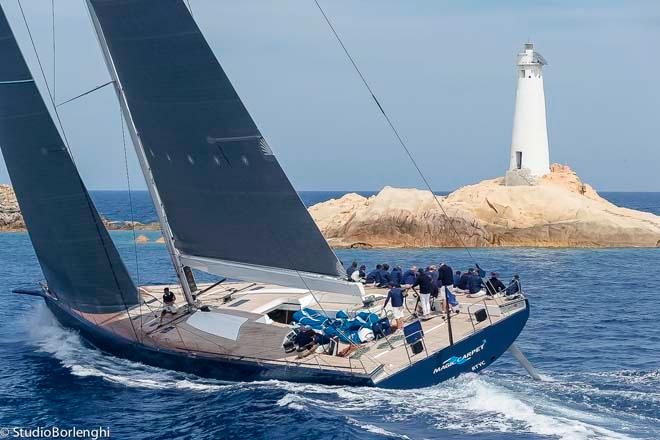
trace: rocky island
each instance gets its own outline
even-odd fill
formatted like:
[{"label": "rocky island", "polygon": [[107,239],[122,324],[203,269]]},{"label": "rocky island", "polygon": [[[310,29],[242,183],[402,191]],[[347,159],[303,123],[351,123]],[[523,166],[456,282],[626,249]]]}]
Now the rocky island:
[{"label": "rocky island", "polygon": [[[6,184],[0,184],[0,232],[20,232],[26,230],[22,215],[21,215],[19,206],[13,190],[11,186]],[[103,222],[108,230],[160,230],[159,223],[145,223],[126,221],[113,221],[103,218]]]},{"label": "rocky island", "polygon": [[0,187],[0,231],[18,231],[25,230],[25,225],[14,193],[10,185],[2,184]]},{"label": "rocky island", "polygon": [[[428,191],[387,187],[369,198],[353,193],[311,206],[309,211],[331,246],[340,248],[461,247],[613,247],[660,247],[660,216],[615,206],[603,198],[589,185],[582,182],[575,172],[566,166],[553,164],[550,173],[538,178],[533,185],[507,186],[503,177],[466,186],[446,196],[434,196]],[[13,191],[9,185],[0,185],[0,231],[24,231],[25,227]],[[109,230],[159,230],[157,222],[148,224],[103,220]]]},{"label": "rocky island", "polygon": [[569,167],[553,164],[550,173],[541,177],[532,185],[506,186],[502,177],[463,187],[445,197],[435,196],[444,210],[440,208],[429,191],[386,187],[376,195],[368,198],[355,194],[350,194],[312,206],[310,212],[324,235],[333,247],[355,247],[378,248],[401,247],[458,247],[464,245],[470,247],[660,247],[660,217],[653,214],[618,207],[599,196],[591,186],[584,184]]}]

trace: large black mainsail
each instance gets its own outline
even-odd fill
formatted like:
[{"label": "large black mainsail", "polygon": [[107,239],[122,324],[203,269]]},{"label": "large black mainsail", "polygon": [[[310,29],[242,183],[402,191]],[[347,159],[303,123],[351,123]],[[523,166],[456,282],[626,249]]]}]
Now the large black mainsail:
[{"label": "large black mainsail", "polygon": [[[337,258],[324,239],[220,65],[182,0],[87,0],[92,18],[111,71],[120,86],[120,99],[124,99],[140,145],[157,189],[182,262],[202,270],[227,276],[299,287],[305,286],[355,292],[357,288],[337,280],[345,273]],[[335,279],[336,287],[318,285],[317,281],[322,278],[325,283]]]},{"label": "large black mainsail", "polygon": [[54,123],[18,46],[4,13],[0,7],[0,147],[35,251],[50,290],[64,305],[83,312],[94,313],[118,312],[138,303],[137,291],[93,204],[68,151]]}]

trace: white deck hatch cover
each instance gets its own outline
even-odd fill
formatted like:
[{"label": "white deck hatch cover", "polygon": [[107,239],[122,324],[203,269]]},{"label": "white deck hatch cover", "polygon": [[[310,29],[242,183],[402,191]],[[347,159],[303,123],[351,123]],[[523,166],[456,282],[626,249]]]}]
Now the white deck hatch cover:
[{"label": "white deck hatch cover", "polygon": [[241,327],[249,318],[223,313],[196,311],[187,321],[188,324],[204,332],[228,339],[236,341]]}]

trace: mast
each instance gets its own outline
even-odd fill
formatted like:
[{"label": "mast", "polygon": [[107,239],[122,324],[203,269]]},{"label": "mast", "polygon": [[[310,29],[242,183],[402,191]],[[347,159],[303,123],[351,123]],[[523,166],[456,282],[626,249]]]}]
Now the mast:
[{"label": "mast", "polygon": [[134,146],[142,172],[145,178],[148,189],[157,213],[167,248],[186,300],[189,305],[194,305],[194,301],[191,288],[182,263],[179,252],[174,243],[174,237],[168,221],[167,216],[152,174],[140,136],[136,128],[120,81],[104,36],[97,18],[89,0],[85,0],[86,5],[109,73],[113,82],[114,88]]}]

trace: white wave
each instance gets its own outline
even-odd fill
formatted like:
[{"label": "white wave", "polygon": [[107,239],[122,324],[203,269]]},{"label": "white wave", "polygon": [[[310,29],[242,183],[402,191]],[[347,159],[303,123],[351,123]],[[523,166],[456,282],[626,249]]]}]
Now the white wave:
[{"label": "white wave", "polygon": [[585,373],[586,376],[591,376],[614,380],[626,384],[634,385],[639,384],[647,385],[651,382],[656,383],[660,383],[660,370],[645,371],[623,370],[614,370],[616,371],[596,372]]},{"label": "white wave", "polygon": [[287,393],[282,398],[277,401],[278,406],[286,407],[297,410],[302,411],[305,409],[305,405],[303,403],[305,399],[300,396],[295,394]]},{"label": "white wave", "polygon": [[572,402],[587,409],[579,415],[585,420],[601,423],[609,418],[613,418],[620,421],[623,427],[628,427],[632,430],[640,423],[657,423],[660,419],[657,415],[653,415],[641,409],[656,407],[660,402],[660,389],[652,383],[657,377],[657,371],[644,372],[623,370],[625,371],[579,373],[563,374],[558,375],[550,382],[529,382],[512,381],[510,377],[501,376],[497,378],[499,384],[503,384],[519,393],[542,395],[547,396],[555,401],[562,401],[564,408],[568,402]]},{"label": "white wave", "polygon": [[37,306],[26,322],[28,326],[28,332],[33,342],[40,351],[50,354],[60,361],[61,365],[69,370],[72,375],[80,377],[93,377],[124,386],[155,389],[176,389],[203,392],[214,392],[233,387],[238,385],[207,379],[202,379],[195,376],[158,368],[104,354],[99,350],[86,346],[79,335],[75,332],[62,327],[46,307],[42,305]]},{"label": "white wave", "polygon": [[[451,430],[475,434],[489,432],[525,432],[565,439],[627,439],[632,437],[611,430],[606,418],[580,411],[549,400],[544,396],[520,394],[490,382],[491,378],[470,374],[434,387],[414,390],[391,390],[371,388],[341,387],[332,387],[310,384],[296,384],[272,381],[262,383],[262,385],[275,386],[288,391],[284,402],[294,402],[298,405],[324,407],[329,405],[328,394],[337,396],[338,403],[332,403],[332,407],[338,411],[347,412],[359,423],[368,425],[356,419],[355,414],[366,413],[375,400],[388,409],[383,417],[389,422],[398,421],[419,423],[420,418],[437,430]],[[379,414],[369,414],[371,420]]]},{"label": "white wave", "polygon": [[[487,414],[493,414],[503,422],[519,422],[525,425],[528,431],[536,434],[554,436],[564,439],[626,439],[630,437],[600,426],[594,425],[594,416],[574,409],[559,405],[547,399],[543,399],[534,403],[526,401],[499,387],[482,380],[476,380],[470,384],[475,394],[467,400],[469,408]],[[597,420],[602,423],[606,420]]]},{"label": "white wave", "polygon": [[[97,378],[121,386],[152,389],[173,389],[211,393],[231,389],[261,388],[278,389],[287,392],[276,402],[278,406],[300,411],[315,407],[326,408],[331,404],[333,410],[345,415],[347,421],[369,432],[385,436],[405,437],[404,433],[395,433],[376,426],[379,417],[391,426],[393,422],[410,422],[419,427],[420,422],[436,434],[438,430],[469,433],[504,432],[525,432],[565,439],[625,439],[629,437],[614,430],[626,429],[628,423],[613,413],[603,415],[578,409],[580,405],[571,405],[560,400],[565,391],[556,393],[557,387],[567,387],[566,383],[556,377],[552,382],[534,383],[518,377],[514,379],[496,375],[466,375],[437,386],[414,390],[392,390],[362,387],[327,386],[314,384],[298,384],[273,380],[253,383],[226,383],[153,367],[107,355],[84,344],[77,333],[61,327],[45,306],[40,306],[27,322],[32,341],[42,351],[52,355],[75,376]],[[372,402],[380,402],[379,407],[386,410],[375,410]],[[359,420],[364,413],[369,421]],[[654,373],[650,373],[649,379],[655,378]]]},{"label": "white wave", "polygon": [[404,435],[391,432],[384,429],[380,427],[370,424],[361,422],[353,418],[349,417],[347,419],[348,423],[358,427],[372,433],[377,434],[381,436],[391,437],[405,439],[411,438],[405,435]]}]

